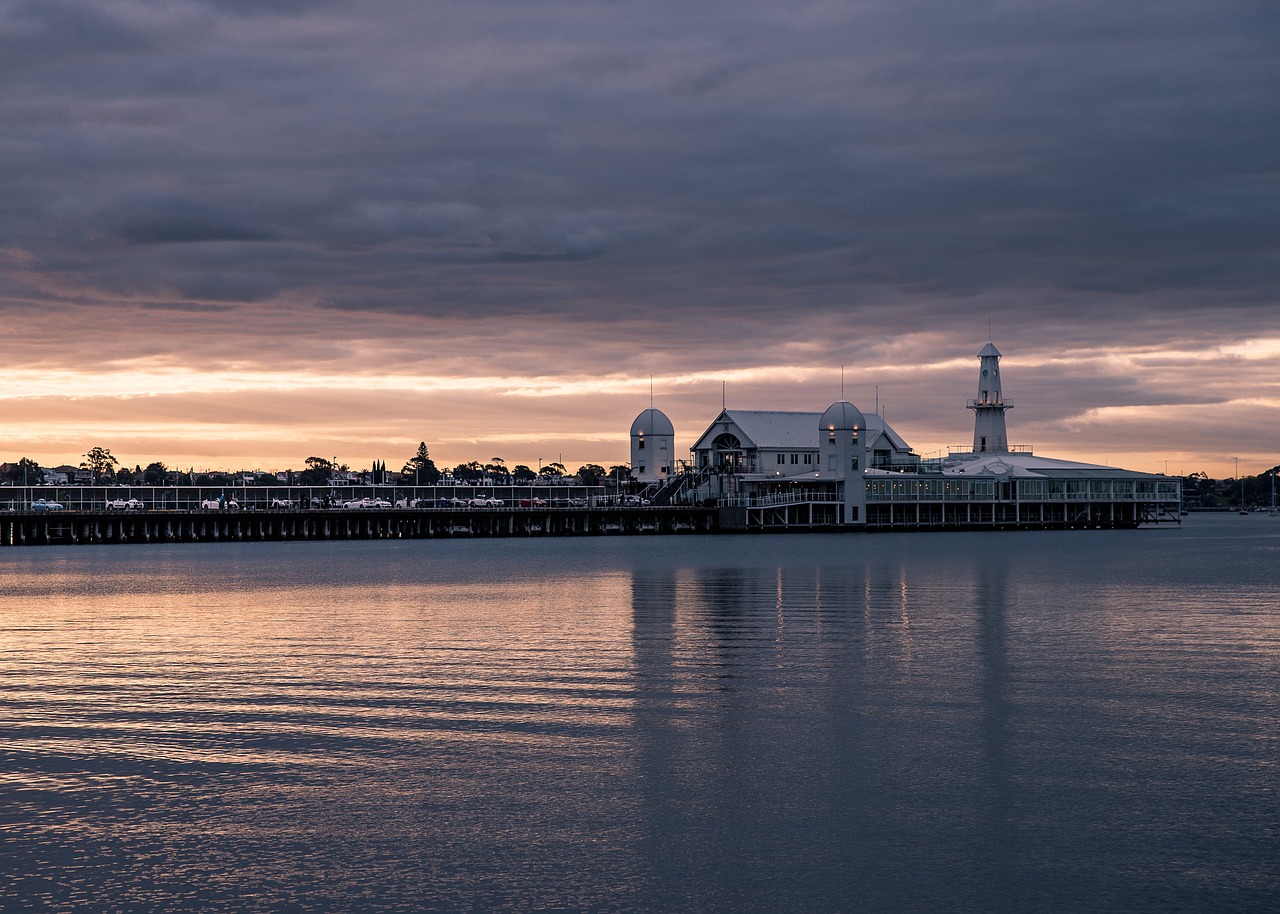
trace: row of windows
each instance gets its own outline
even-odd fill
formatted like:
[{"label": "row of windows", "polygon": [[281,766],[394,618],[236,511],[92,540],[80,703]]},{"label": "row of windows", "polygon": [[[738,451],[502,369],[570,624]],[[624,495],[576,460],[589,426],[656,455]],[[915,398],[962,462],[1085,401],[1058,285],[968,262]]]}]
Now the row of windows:
[{"label": "row of windows", "polygon": [[[1177,483],[1172,481],[1090,480],[1032,480],[1022,479],[1013,484],[1007,481],[1001,483],[1000,498],[1007,499],[1015,496],[1029,500],[1078,500],[1091,499],[1098,500],[1159,497],[1165,499],[1175,498],[1178,493]],[[875,498],[901,497],[933,499],[946,498],[995,497],[997,484],[991,479],[948,480],[938,479],[877,479],[867,481],[868,496]]]},{"label": "row of windows", "polygon": [[[805,453],[802,455],[795,453],[790,453],[790,465],[798,465],[800,462],[799,458],[803,455],[803,465],[812,465],[815,454]],[[786,465],[788,455],[780,452],[777,456],[777,465]]]},{"label": "row of windows", "polygon": [[[657,471],[661,474],[665,474],[670,475],[671,470],[670,466],[660,466]],[[642,474],[646,473],[646,466],[643,464],[639,464],[636,469],[637,473]]]},{"label": "row of windows", "polygon": [[[642,436],[638,438],[638,449],[642,450],[646,448],[646,439]],[[663,450],[667,449],[667,438],[659,438],[659,449]]]}]

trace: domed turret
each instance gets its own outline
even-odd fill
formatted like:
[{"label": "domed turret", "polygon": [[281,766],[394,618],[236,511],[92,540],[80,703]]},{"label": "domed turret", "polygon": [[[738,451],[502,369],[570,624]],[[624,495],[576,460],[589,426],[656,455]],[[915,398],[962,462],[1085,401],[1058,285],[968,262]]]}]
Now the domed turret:
[{"label": "domed turret", "polygon": [[650,408],[643,411],[633,422],[630,433],[633,437],[639,435],[675,435],[673,422],[661,411],[655,408]]},{"label": "domed turret", "polygon": [[637,416],[631,427],[631,466],[633,477],[642,482],[653,482],[665,480],[672,474],[674,459],[674,427],[672,421],[660,410],[650,407]]},{"label": "domed turret", "polygon": [[843,399],[834,403],[823,413],[819,423],[820,465],[824,466],[825,476],[838,480],[837,491],[842,507],[841,522],[845,524],[865,524],[866,496],[863,474],[865,470],[867,437],[865,433],[866,421],[860,410],[850,402]]},{"label": "domed turret", "polygon": [[865,429],[865,418],[858,408],[845,399],[834,403],[824,412],[819,423],[821,431],[844,430]]}]

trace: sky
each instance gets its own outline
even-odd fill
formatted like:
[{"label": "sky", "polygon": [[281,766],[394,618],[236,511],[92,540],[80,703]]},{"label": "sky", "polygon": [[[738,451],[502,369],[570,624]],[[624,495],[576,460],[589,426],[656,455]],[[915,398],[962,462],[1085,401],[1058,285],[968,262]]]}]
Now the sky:
[{"label": "sky", "polygon": [[126,465],[279,470],[319,455],[361,469],[380,459],[395,470],[425,441],[436,462],[626,463],[630,421],[652,401],[674,420],[678,451],[691,445],[721,408],[821,410],[841,396],[884,416],[925,457],[970,444],[979,351],[990,338],[1001,351],[1010,441],[1048,455],[1157,472],[1257,473],[1280,462],[1280,54],[1280,6],[1272,0],[848,0],[841,2],[549,0],[0,0],[0,459],[77,464],[90,447],[106,447]]}]

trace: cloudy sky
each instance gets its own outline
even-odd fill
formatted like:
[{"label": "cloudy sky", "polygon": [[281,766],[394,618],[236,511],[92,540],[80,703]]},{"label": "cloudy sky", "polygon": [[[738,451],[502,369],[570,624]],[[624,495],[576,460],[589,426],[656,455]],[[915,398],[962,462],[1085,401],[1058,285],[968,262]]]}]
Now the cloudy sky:
[{"label": "cloudy sky", "polygon": [[1253,473],[1280,461],[1280,54],[1280,6],[1272,0],[846,0],[842,2],[546,0],[0,0],[0,358],[0,459],[75,463],[95,444],[129,463],[278,470],[323,455],[362,469],[378,458],[397,468],[425,438],[436,461],[625,462],[629,421],[653,399],[673,418],[683,448],[715,417],[725,387],[731,407],[820,410],[841,394],[884,415],[925,456],[971,441],[978,352],[990,337],[1002,351],[1011,440],[1046,454],[1168,472]]}]

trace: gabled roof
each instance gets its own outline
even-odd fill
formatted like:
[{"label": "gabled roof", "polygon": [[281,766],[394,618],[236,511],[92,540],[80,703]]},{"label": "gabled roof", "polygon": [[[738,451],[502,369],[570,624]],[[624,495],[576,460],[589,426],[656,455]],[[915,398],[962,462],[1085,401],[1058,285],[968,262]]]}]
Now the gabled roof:
[{"label": "gabled roof", "polygon": [[879,415],[874,413],[865,417],[868,435],[867,446],[869,450],[874,448],[879,436],[883,435],[895,450],[906,452],[912,450],[905,440]]},{"label": "gabled roof", "polygon": [[[725,409],[699,438],[693,449],[708,447],[716,427],[727,420],[739,430],[744,447],[763,449],[814,450],[820,446],[819,433],[823,413],[814,412],[767,411]],[[895,450],[910,451],[909,445],[877,414],[864,415],[869,447],[882,433]]]},{"label": "gabled roof", "polygon": [[744,445],[764,449],[790,448],[799,449],[817,447],[819,421],[822,414],[817,412],[735,410],[723,410],[713,426],[727,420],[740,430]]}]

